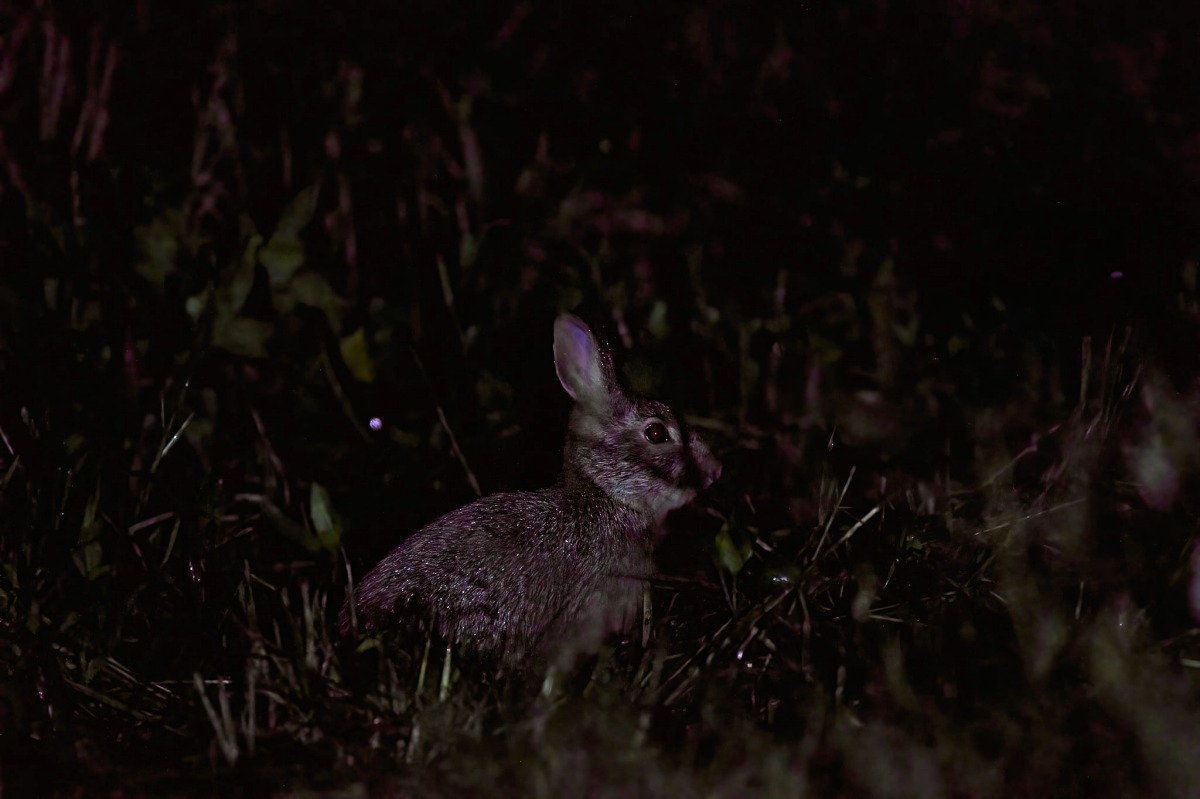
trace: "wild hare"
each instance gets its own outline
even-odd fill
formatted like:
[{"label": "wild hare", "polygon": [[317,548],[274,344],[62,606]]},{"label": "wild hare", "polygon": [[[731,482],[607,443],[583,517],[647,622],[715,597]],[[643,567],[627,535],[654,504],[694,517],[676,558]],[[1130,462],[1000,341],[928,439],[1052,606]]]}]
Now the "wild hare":
[{"label": "wild hare", "polygon": [[[538,491],[490,495],[442,516],[404,540],[360,582],[353,596],[360,625],[368,632],[412,623],[415,618],[432,621],[439,633],[511,666],[530,660],[569,666],[579,657],[596,652],[608,634],[626,631],[640,616],[644,586],[653,572],[652,549],[667,513],[688,503],[720,476],[720,465],[704,442],[686,430],[668,405],[629,396],[618,384],[610,353],[579,318],[563,313],[555,320],[553,350],[558,380],[574,401],[564,448],[562,473],[555,485]],[[350,625],[348,604],[342,611],[341,626],[345,633]]]}]

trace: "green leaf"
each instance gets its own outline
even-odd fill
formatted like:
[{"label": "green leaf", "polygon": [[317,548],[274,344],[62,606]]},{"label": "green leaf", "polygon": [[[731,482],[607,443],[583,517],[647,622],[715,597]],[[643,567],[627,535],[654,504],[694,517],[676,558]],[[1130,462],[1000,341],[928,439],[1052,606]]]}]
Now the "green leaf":
[{"label": "green leaf", "polygon": [[298,240],[299,234],[308,226],[315,212],[318,195],[318,186],[313,185],[301,190],[284,211],[277,225],[272,239],[281,238],[287,238],[291,240]]},{"label": "green leaf", "polygon": [[302,190],[284,211],[266,247],[259,250],[259,260],[267,270],[272,287],[282,286],[288,282],[304,263],[305,255],[300,235],[310,222],[315,211],[319,188],[314,185]]},{"label": "green leaf", "polygon": [[479,242],[468,231],[462,234],[459,245],[459,262],[462,269],[467,270],[474,265],[477,259],[480,247]]},{"label": "green leaf", "polygon": [[267,246],[259,251],[259,260],[267,271],[272,287],[282,286],[287,284],[304,263],[305,255],[302,244],[297,241],[279,240],[273,237]]},{"label": "green leaf", "polygon": [[77,546],[74,555],[75,563],[81,574],[89,580],[93,580],[108,571],[109,567],[103,564],[103,550],[99,537],[100,525],[97,512],[100,496],[98,488],[89,499],[86,506]]},{"label": "green leaf", "polygon": [[163,289],[166,276],[175,270],[180,243],[185,234],[185,226],[182,213],[176,209],[169,209],[145,226],[138,227],[135,231],[137,246],[142,256],[135,266],[135,271],[159,290]]},{"label": "green leaf", "polygon": [[833,341],[816,332],[808,331],[808,343],[811,351],[819,365],[823,367],[834,364],[841,360],[843,353],[842,348]]},{"label": "green leaf", "polygon": [[740,542],[735,542],[730,525],[727,521],[722,526],[715,539],[716,553],[720,565],[733,575],[738,574],[751,554],[751,545],[747,539]]},{"label": "green leaf", "polygon": [[237,355],[256,358],[267,357],[267,343],[275,330],[272,324],[256,320],[238,318],[224,309],[219,309],[213,326],[212,345]]},{"label": "green leaf", "polygon": [[242,257],[233,274],[228,289],[228,305],[231,311],[236,314],[241,311],[253,287],[255,276],[255,270],[259,251],[262,246],[262,237],[257,234],[253,234],[248,241]]},{"label": "green leaf", "polygon": [[670,331],[670,327],[668,319],[668,307],[666,302],[662,300],[657,300],[652,307],[646,326],[653,337],[657,339],[662,339],[666,337]]},{"label": "green leaf", "polygon": [[351,374],[355,379],[368,384],[373,383],[375,378],[375,370],[373,361],[368,351],[364,328],[359,328],[353,333],[340,339],[339,346],[341,355]]},{"label": "green leaf", "polygon": [[320,309],[325,315],[331,330],[336,333],[340,332],[343,302],[326,279],[318,273],[311,271],[304,271],[296,276],[284,291],[275,293],[276,309],[286,314],[297,303]]},{"label": "green leaf", "polygon": [[298,523],[284,514],[273,504],[269,502],[264,502],[262,507],[265,515],[285,538],[309,552],[318,552],[321,548],[321,543],[316,535],[303,525]]},{"label": "green leaf", "polygon": [[443,301],[449,309],[454,307],[454,290],[447,266],[443,258],[439,255],[436,260],[443,297]]},{"label": "green leaf", "polygon": [[321,484],[313,482],[310,494],[310,514],[319,546],[330,552],[336,551],[340,543],[342,528],[341,518],[333,508],[327,491]]},{"label": "green leaf", "polygon": [[185,305],[185,310],[194,323],[199,321],[202,316],[208,311],[212,304],[215,292],[211,283],[209,283],[204,290],[187,298]]}]

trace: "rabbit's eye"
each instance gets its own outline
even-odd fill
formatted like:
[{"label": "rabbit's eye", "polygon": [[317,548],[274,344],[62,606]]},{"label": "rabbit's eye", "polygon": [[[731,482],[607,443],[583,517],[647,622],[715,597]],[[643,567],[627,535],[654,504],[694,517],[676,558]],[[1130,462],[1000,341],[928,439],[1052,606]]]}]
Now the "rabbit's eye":
[{"label": "rabbit's eye", "polygon": [[665,425],[659,422],[651,423],[645,430],[644,434],[647,440],[655,444],[662,444],[670,442],[670,434]]}]

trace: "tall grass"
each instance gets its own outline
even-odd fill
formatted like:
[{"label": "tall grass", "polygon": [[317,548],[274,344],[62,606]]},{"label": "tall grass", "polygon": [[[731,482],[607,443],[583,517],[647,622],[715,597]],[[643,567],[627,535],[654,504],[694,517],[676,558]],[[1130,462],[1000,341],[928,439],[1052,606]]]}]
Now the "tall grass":
[{"label": "tall grass", "polygon": [[[1178,10],[1127,28],[1102,14],[1083,36],[1065,10],[990,11],[934,4],[921,22],[876,7],[745,17],[722,5],[604,14],[479,5],[474,14],[351,3],[316,14],[257,3],[189,12],[0,8],[0,145],[0,786],[10,794],[235,792],[243,795],[1196,796],[1200,590],[1197,520],[1196,262],[1173,202],[1195,187],[1187,156],[1196,110],[1174,105],[1171,87],[1195,66],[1176,46],[1190,20]],[[435,637],[338,638],[334,623],[348,586],[404,535],[482,492],[532,488],[554,479],[567,408],[550,363],[550,319],[576,305],[605,309],[630,384],[687,408],[726,466],[711,496],[672,517],[644,624],[569,675],[509,672]],[[1160,211],[1104,226],[1140,198],[1153,198]],[[1111,197],[1091,182],[1097,158],[1120,191]],[[904,75],[939,75],[925,98]],[[1028,44],[1027,60],[1009,64],[1011,40]]]}]

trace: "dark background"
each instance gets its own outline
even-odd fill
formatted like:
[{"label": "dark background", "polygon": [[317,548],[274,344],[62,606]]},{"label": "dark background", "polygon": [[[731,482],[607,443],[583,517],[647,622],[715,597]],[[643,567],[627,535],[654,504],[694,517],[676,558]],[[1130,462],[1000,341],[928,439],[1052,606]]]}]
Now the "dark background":
[{"label": "dark background", "polygon": [[[853,593],[884,581],[919,631],[903,639],[915,692],[937,705],[952,683],[966,698],[946,716],[993,727],[980,750],[1007,769],[996,796],[1080,787],[1055,781],[1077,746],[1115,752],[1140,740],[1146,761],[1096,779],[1115,793],[1163,784],[1135,718],[1064,698],[1062,761],[1039,762],[988,709],[1043,701],[1036,613],[1003,609],[982,587],[935,611],[920,604],[946,588],[998,570],[1014,606],[1061,604],[1064,618],[1104,619],[1118,598],[1143,611],[1155,647],[1182,646],[1195,631],[1186,596],[1192,538],[1200,213],[1200,5],[1176,2],[654,3],[252,3],[0,3],[0,515],[6,738],[42,742],[7,751],[95,776],[97,760],[68,743],[123,735],[146,746],[160,725],[178,731],[183,773],[224,773],[191,677],[228,675],[240,689],[270,625],[296,620],[301,586],[318,622],[272,653],[285,665],[311,640],[333,652],[327,629],[350,573],[361,574],[407,533],[482,493],[544,486],[556,475],[568,403],[553,375],[549,342],[555,313],[577,308],[608,334],[633,388],[688,409],[725,464],[725,478],[704,507],[681,513],[659,559],[671,590],[684,591],[674,644],[686,649],[750,608],[801,582],[819,618],[811,663],[766,659],[764,683],[736,675],[741,658],[716,661],[707,695],[684,702],[697,719],[713,701],[775,734],[810,721],[835,693],[865,718],[894,722],[901,692],[884,672],[888,635],[850,616]],[[1069,544],[1043,529],[1018,543],[974,535],[1009,517],[1027,519],[1081,496],[1090,504]],[[274,671],[260,678],[303,708],[316,697],[367,692],[331,654],[300,689]],[[889,509],[877,535],[820,560],[818,553],[878,502]],[[861,744],[826,731],[810,768],[847,774]],[[327,741],[365,726],[368,710],[331,703],[320,716]],[[678,718],[652,736],[669,751],[693,732]],[[871,794],[870,781],[836,777],[830,790]],[[1084,663],[1091,628],[1078,632],[1068,662]],[[776,630],[799,637],[792,608]],[[146,686],[180,683],[165,700]],[[984,688],[998,673],[1026,680]],[[1013,573],[1041,575],[1030,591]]]}]

